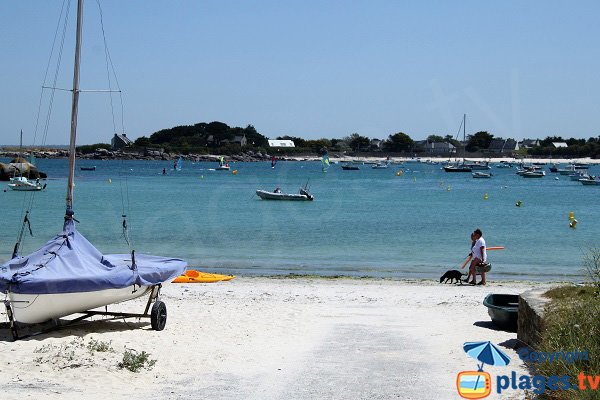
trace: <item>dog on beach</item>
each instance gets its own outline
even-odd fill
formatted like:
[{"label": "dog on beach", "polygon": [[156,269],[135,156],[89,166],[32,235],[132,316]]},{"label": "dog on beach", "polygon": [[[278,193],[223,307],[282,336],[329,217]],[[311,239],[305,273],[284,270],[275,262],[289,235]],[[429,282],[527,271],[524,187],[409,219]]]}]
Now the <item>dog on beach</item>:
[{"label": "dog on beach", "polygon": [[457,270],[448,270],[442,275],[440,279],[440,283],[448,283],[448,279],[451,283],[460,283],[462,286],[462,275],[461,271]]}]

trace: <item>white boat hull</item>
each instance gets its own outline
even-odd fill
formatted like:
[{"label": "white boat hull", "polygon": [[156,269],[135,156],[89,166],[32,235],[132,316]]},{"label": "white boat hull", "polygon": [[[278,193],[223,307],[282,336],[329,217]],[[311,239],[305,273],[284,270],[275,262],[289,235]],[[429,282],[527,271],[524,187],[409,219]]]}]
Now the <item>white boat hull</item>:
[{"label": "white boat hull", "polygon": [[36,182],[29,181],[26,177],[17,177],[15,178],[11,178],[10,181],[11,183],[8,184],[9,188],[16,191],[39,191],[43,189],[42,185]]},{"label": "white boat hull", "polygon": [[132,286],[119,289],[109,289],[92,292],[85,292],[50,294],[22,294],[9,292],[8,297],[13,313],[13,319],[18,322],[25,324],[32,324],[39,323],[90,310],[96,308],[137,298],[147,294],[152,288],[151,286],[135,287]]}]

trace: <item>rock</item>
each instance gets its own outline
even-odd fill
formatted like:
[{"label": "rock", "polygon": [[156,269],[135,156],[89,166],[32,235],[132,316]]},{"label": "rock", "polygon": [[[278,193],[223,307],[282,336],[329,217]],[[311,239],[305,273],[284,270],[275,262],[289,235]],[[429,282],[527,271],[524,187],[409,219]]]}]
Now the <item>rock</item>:
[{"label": "rock", "polygon": [[544,321],[545,307],[551,300],[543,295],[549,289],[534,289],[523,293],[519,297],[518,326],[517,339],[534,348],[539,344],[541,338],[541,334],[544,329]]}]

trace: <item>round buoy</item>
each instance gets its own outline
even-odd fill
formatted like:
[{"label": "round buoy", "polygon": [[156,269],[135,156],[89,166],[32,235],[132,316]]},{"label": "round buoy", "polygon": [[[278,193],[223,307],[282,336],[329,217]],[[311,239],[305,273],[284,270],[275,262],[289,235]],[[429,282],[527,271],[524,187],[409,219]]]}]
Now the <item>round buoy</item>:
[{"label": "round buoy", "polygon": [[400,176],[405,172],[402,170],[400,170],[396,172],[396,176]]},{"label": "round buoy", "polygon": [[483,200],[488,200],[489,198],[488,193],[485,193],[483,197],[485,199]]},{"label": "round buoy", "polygon": [[574,216],[574,212],[569,212],[569,220],[573,220],[575,219]]},{"label": "round buoy", "polygon": [[237,170],[233,170],[232,173],[234,175],[236,175],[238,171]]},{"label": "round buoy", "polygon": [[108,183],[112,183],[112,179],[110,178],[108,178]]},{"label": "round buoy", "polygon": [[202,175],[201,174],[200,179],[204,179],[204,176]]},{"label": "round buoy", "polygon": [[516,207],[520,207],[522,205],[522,201],[518,200],[515,204]]},{"label": "round buoy", "polygon": [[576,219],[572,219],[569,224],[570,228],[571,228],[575,229],[577,224],[577,220]]},{"label": "round buoy", "polygon": [[451,191],[452,188],[449,184],[446,190],[448,191]]}]

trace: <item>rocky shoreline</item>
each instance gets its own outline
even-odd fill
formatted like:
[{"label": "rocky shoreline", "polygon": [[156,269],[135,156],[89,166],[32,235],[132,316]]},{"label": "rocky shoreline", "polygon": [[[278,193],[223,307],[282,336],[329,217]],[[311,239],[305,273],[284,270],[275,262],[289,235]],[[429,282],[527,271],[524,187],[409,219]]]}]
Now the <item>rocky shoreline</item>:
[{"label": "rocky shoreline", "polygon": [[[77,153],[77,159],[100,160],[116,160],[120,159],[129,160],[148,160],[162,161],[178,159],[181,156],[185,160],[197,162],[204,161],[214,162],[220,159],[221,155],[191,154],[185,155],[177,153],[172,153],[149,150],[142,152],[117,150],[113,151],[100,148],[92,153]],[[15,159],[20,156],[27,158],[32,155],[37,159],[53,159],[68,158],[69,152],[65,149],[55,149],[51,150],[36,150],[20,153],[13,151],[0,151],[0,157]],[[250,162],[254,162],[270,160],[272,156],[268,154],[249,150],[240,154],[225,156],[229,161]],[[287,157],[276,157],[281,160],[286,160]],[[289,160],[294,160],[297,158],[289,158]]]}]

